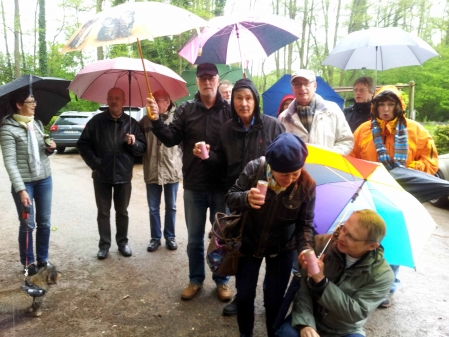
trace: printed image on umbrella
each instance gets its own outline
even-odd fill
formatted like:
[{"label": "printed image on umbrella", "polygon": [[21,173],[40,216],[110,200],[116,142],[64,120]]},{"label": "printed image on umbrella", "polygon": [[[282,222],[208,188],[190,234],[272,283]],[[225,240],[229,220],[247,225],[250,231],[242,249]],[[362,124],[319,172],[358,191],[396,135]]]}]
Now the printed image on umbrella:
[{"label": "printed image on umbrella", "polygon": [[354,69],[371,69],[376,71],[406,66],[422,65],[427,60],[439,54],[428,44],[420,38],[397,27],[389,27],[381,28],[373,27],[366,30],[357,31],[350,34],[340,41],[321,64],[333,66],[337,67],[343,70]]},{"label": "printed image on umbrella", "polygon": [[321,234],[334,232],[337,226],[343,224],[354,210],[371,209],[377,212],[384,220],[387,226],[387,234],[381,243],[385,249],[385,257],[389,264],[415,267],[418,256],[436,226],[434,221],[422,204],[402,188],[389,173],[382,164],[361,160],[316,147],[308,145],[309,154],[304,167],[317,183],[314,225],[317,232]]},{"label": "printed image on umbrella", "polygon": [[44,125],[48,124],[53,116],[57,114],[58,111],[70,101],[70,98],[68,88],[70,81],[65,79],[50,77],[40,77],[32,75],[24,75],[11,82],[1,86],[0,87],[0,120],[5,116],[15,113],[10,104],[11,95],[20,90],[30,88],[37,103],[35,112],[36,118],[40,119]]},{"label": "printed image on umbrella", "polygon": [[134,42],[138,39],[142,40],[147,39],[153,40],[156,37],[176,35],[191,29],[198,29],[208,24],[205,20],[190,12],[182,8],[159,2],[127,2],[96,14],[93,18],[88,21],[77,30],[68,41],[61,51],[63,53],[80,50],[89,47],[91,48],[115,44],[129,44]]},{"label": "printed image on umbrella", "polygon": [[196,34],[191,37],[178,54],[187,60],[192,64],[198,64],[206,62],[220,64],[244,63],[249,60],[261,58],[265,58],[281,48],[295,41],[300,38],[300,28],[295,21],[284,17],[272,15],[260,16],[252,16],[240,17],[236,15],[230,16],[221,16],[213,18],[208,22],[208,26],[203,29],[200,35]]},{"label": "printed image on umbrella", "polygon": [[[142,107],[146,106],[146,99],[148,95],[146,81],[141,59],[119,57],[119,58],[97,61],[88,65],[79,72],[70,84],[69,89],[80,98],[100,103],[106,104],[107,92],[114,87],[118,87],[124,91],[127,104]],[[152,90],[157,91],[161,89],[165,90],[170,96],[173,101],[188,95],[185,82],[180,76],[170,69],[164,66],[149,61],[144,59],[145,67]]]}]

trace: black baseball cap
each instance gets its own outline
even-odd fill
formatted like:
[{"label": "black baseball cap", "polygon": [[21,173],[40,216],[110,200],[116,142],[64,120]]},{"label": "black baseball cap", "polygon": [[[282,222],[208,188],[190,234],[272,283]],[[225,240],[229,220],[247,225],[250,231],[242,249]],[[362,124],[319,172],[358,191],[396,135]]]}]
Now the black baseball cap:
[{"label": "black baseball cap", "polygon": [[198,77],[202,77],[200,76],[207,75],[214,76],[218,75],[218,71],[216,66],[214,65],[216,64],[208,63],[202,63],[197,66],[196,75]]}]

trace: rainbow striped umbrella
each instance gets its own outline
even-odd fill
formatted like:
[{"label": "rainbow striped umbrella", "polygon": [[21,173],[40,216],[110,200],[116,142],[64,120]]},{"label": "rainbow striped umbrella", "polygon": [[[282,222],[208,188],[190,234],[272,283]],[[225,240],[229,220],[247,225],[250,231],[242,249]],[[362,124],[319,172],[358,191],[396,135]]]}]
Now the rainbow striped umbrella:
[{"label": "rainbow striped umbrella", "polygon": [[308,144],[309,153],[305,166],[306,171],[313,177],[317,185],[314,225],[316,231],[320,234],[333,232],[340,225],[344,223],[354,210],[371,209],[377,212],[384,220],[387,226],[387,234],[381,244],[385,249],[385,257],[389,264],[406,266],[414,268],[419,254],[436,226],[435,222],[427,211],[417,199],[403,189],[389,173],[382,164],[358,159],[313,146]]}]

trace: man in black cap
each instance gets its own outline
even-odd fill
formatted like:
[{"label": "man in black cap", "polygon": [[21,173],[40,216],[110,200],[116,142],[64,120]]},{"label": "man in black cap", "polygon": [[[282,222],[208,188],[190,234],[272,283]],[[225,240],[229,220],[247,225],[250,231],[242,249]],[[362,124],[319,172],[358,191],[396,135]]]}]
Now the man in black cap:
[{"label": "man in black cap", "polygon": [[[192,299],[202,287],[205,277],[204,240],[206,217],[208,207],[210,214],[210,220],[212,224],[216,212],[225,212],[225,199],[226,166],[216,168],[194,155],[197,142],[204,142],[214,149],[219,139],[219,131],[226,122],[231,118],[230,107],[218,91],[219,80],[218,71],[215,65],[210,63],[204,63],[197,66],[196,83],[199,88],[193,100],[185,101],[175,110],[173,122],[168,125],[158,118],[158,107],[155,100],[148,98],[147,105],[155,117],[153,121],[153,132],[156,136],[165,146],[170,147],[183,143],[183,178],[185,217],[188,233],[188,241],[187,250],[189,261],[189,285],[182,291],[181,298],[185,300]],[[214,274],[212,278],[216,283],[219,298],[223,301],[229,301],[232,297],[232,291],[228,285],[229,277],[222,277]]]}]

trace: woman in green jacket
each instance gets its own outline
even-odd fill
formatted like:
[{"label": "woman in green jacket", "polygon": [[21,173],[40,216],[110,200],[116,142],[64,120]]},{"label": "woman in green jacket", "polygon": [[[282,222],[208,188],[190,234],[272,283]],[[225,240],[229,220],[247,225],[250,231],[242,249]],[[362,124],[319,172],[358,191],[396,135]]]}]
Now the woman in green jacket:
[{"label": "woman in green jacket", "polygon": [[[37,273],[38,269],[49,265],[48,259],[52,190],[52,182],[50,164],[48,157],[55,151],[56,144],[48,139],[48,135],[44,135],[42,122],[33,119],[37,103],[28,90],[23,90],[13,94],[10,103],[15,113],[5,118],[0,125],[0,142],[5,166],[12,184],[11,192],[15,203],[20,222],[19,229],[19,248],[21,262],[29,276]],[[33,232],[36,227],[36,264],[33,249]],[[25,210],[29,210],[29,219],[21,215]]]}]

